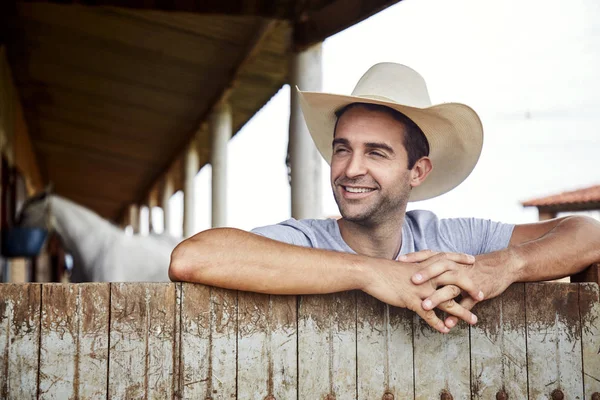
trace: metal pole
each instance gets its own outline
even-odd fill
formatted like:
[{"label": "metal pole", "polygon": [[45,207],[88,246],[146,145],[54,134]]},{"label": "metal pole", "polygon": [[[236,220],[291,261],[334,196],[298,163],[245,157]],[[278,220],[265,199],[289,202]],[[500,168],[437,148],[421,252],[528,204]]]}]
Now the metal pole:
[{"label": "metal pole", "polygon": [[289,131],[290,141],[291,183],[292,217],[297,219],[312,218],[320,218],[322,213],[321,208],[321,157],[314,144],[304,120],[300,107],[296,86],[304,91],[320,91],[322,87],[322,46],[320,43],[293,56],[291,80],[291,105]]},{"label": "metal pole", "polygon": [[232,135],[232,114],[231,107],[226,103],[221,103],[212,113],[210,119],[210,126],[212,137],[211,159],[212,173],[212,227],[222,227],[227,225],[227,148],[228,142]]}]

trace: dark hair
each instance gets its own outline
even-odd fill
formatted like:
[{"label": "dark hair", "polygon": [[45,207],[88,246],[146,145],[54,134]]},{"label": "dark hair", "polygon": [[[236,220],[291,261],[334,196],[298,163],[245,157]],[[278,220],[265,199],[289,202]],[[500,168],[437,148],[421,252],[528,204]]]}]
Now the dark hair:
[{"label": "dark hair", "polygon": [[420,127],[415,124],[412,120],[402,113],[389,107],[377,104],[363,103],[358,102],[349,104],[337,110],[335,114],[337,118],[334,129],[334,134],[341,116],[348,111],[355,108],[360,107],[370,111],[377,111],[386,113],[405,126],[405,132],[403,142],[408,155],[408,169],[412,169],[417,161],[422,157],[428,156],[430,150],[428,141]]}]

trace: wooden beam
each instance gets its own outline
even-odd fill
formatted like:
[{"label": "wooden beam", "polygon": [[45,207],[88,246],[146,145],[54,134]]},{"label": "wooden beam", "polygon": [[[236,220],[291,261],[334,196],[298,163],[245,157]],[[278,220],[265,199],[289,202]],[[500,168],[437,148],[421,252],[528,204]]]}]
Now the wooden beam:
[{"label": "wooden beam", "polygon": [[327,38],[341,31],[362,21],[396,3],[401,0],[336,0],[331,2],[319,10],[315,11],[308,10],[298,16],[294,29],[294,43],[295,51],[301,51],[315,44],[323,41]]},{"label": "wooden beam", "polygon": [[592,201],[588,202],[572,203],[568,203],[546,206],[537,206],[539,213],[553,213],[557,214],[561,212],[591,211],[600,210],[600,202],[596,201]]},{"label": "wooden beam", "polygon": [[[277,1],[267,0],[230,0],[226,1],[218,0],[205,0],[201,1],[191,0],[36,0],[35,2],[66,4],[74,4],[90,6],[113,6],[138,9],[170,11],[190,12],[204,14],[215,14],[257,16],[282,19],[291,19],[294,11],[294,1],[290,0],[281,0]],[[31,0],[18,0],[19,3],[31,3]]]}]

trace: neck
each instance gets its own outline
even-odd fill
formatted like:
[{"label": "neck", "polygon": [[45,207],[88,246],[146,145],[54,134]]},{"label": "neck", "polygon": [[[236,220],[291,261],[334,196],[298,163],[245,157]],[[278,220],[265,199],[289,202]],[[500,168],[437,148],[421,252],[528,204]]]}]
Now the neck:
[{"label": "neck", "polygon": [[402,228],[406,206],[395,215],[388,218],[384,222],[370,225],[366,225],[350,221],[343,218],[338,221],[339,228],[343,239],[356,253],[372,257],[391,259],[396,259],[400,251],[402,240]]},{"label": "neck", "polygon": [[90,281],[94,275],[92,269],[95,260],[101,259],[107,248],[118,234],[121,234],[119,230],[104,219],[90,210],[76,204],[66,199],[56,196],[52,196],[50,200],[51,213],[54,219],[53,224],[56,230],[63,240],[66,248],[81,264],[76,266],[83,269],[83,275]]}]

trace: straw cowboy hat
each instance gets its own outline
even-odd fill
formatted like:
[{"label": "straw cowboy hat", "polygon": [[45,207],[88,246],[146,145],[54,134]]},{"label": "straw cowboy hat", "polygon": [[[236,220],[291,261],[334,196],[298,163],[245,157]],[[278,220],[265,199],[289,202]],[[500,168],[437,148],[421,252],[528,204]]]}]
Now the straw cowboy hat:
[{"label": "straw cowboy hat", "polygon": [[474,168],[479,158],[483,142],[483,130],[481,121],[475,111],[466,105],[457,103],[431,104],[425,81],[416,71],[404,65],[393,63],[380,63],[371,67],[361,78],[350,96],[317,92],[298,91],[301,106],[307,126],[318,149],[327,162],[331,163],[333,134],[336,121],[335,111],[349,104],[358,102],[383,105],[403,113],[420,127],[429,142],[431,160],[434,167],[426,180],[419,186],[413,188],[409,200],[414,201],[429,199],[449,191],[464,181]]}]

